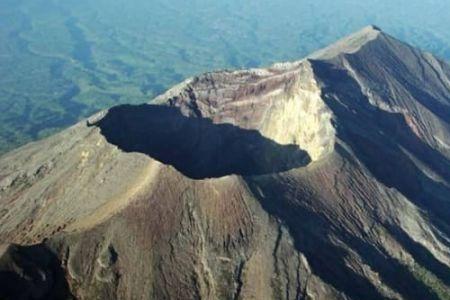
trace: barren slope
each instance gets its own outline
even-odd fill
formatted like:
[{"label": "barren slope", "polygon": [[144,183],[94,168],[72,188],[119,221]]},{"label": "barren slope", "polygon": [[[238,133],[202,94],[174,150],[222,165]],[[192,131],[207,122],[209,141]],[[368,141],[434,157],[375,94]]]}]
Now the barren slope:
[{"label": "barren slope", "polygon": [[298,62],[276,64],[266,69],[210,73],[187,80],[146,105],[113,107],[48,139],[27,145],[0,158],[0,277],[9,287],[0,289],[0,298],[14,299],[34,294],[35,298],[124,299],[450,299],[450,66],[429,54],[418,51],[373,27],[368,27]]}]

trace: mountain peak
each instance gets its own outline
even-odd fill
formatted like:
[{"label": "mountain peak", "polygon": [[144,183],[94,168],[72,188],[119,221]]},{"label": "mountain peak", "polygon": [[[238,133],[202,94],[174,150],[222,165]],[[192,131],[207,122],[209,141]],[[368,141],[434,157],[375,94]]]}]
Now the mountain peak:
[{"label": "mountain peak", "polygon": [[[377,26],[369,26],[312,55],[319,59],[280,64],[266,69],[213,72],[191,78],[160,96],[151,104],[117,106],[44,140],[27,145],[0,158],[0,279],[0,293],[11,286],[19,294],[26,286],[37,295],[72,294],[74,298],[101,299],[214,299],[265,299],[283,295],[322,299],[450,299],[450,144],[450,65],[381,33]],[[14,295],[8,299],[27,298]]]},{"label": "mountain peak", "polygon": [[329,59],[337,56],[341,54],[349,54],[357,52],[362,47],[368,43],[372,41],[377,39],[383,33],[380,28],[374,25],[369,25],[354,33],[349,35],[338,41],[334,43],[329,46],[315,52],[307,57],[314,59]]},{"label": "mountain peak", "polygon": [[382,29],[376,25],[372,24],[366,27],[368,30],[372,30],[382,32]]}]

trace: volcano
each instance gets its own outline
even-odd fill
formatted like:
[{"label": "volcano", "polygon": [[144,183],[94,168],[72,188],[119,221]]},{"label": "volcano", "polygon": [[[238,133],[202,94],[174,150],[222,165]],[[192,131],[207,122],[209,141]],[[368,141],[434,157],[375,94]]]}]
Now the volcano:
[{"label": "volcano", "polygon": [[446,62],[397,40],[374,26],[369,26],[299,61],[275,64],[263,69],[212,72],[188,79],[146,104],[117,106],[101,112],[49,138],[26,145],[0,157],[0,299],[423,299],[450,299],[450,67]]}]

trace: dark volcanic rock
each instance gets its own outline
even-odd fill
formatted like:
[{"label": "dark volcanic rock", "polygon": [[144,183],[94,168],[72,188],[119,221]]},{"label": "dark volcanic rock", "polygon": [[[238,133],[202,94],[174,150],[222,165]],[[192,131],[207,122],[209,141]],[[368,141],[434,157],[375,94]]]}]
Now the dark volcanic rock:
[{"label": "dark volcanic rock", "polygon": [[26,246],[8,245],[2,245],[0,248],[0,299],[74,299],[70,293],[68,285],[63,271],[61,267],[61,263],[53,253],[43,245]]},{"label": "dark volcanic rock", "polygon": [[304,166],[311,161],[307,152],[299,149],[298,145],[281,145],[263,136],[256,130],[243,129],[231,124],[214,124],[209,118],[195,117],[187,117],[181,114],[178,108],[158,105],[143,105],[137,106],[125,105],[115,107],[109,110],[107,115],[96,124],[109,143],[116,145],[125,152],[140,152],[165,164],[173,166],[184,175],[194,179],[215,178],[233,174],[249,176],[280,172]]}]

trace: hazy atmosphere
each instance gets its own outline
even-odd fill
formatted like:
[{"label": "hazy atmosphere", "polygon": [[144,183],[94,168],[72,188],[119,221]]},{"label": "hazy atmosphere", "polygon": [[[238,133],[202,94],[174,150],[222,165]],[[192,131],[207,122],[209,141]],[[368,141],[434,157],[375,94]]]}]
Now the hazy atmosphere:
[{"label": "hazy atmosphere", "polygon": [[99,110],[120,103],[140,103],[148,101],[172,85],[188,77],[207,71],[265,66],[278,61],[298,60],[307,54],[369,24],[375,24],[394,36],[446,59],[450,59],[450,34],[448,23],[450,16],[450,2],[445,0],[388,1],[324,0],[281,0],[217,1],[195,0],[191,1],[127,0],[64,1],[48,0],[1,0],[0,8],[0,153],[51,133]]}]

